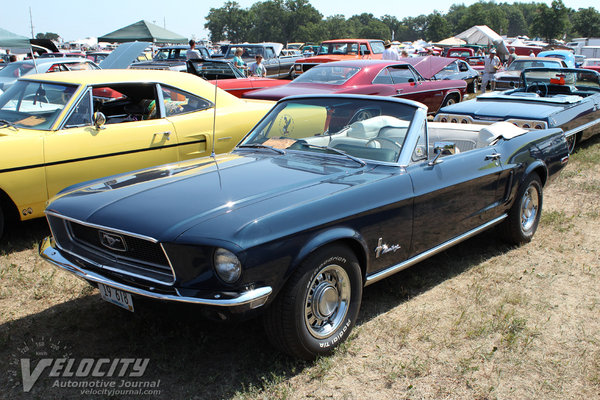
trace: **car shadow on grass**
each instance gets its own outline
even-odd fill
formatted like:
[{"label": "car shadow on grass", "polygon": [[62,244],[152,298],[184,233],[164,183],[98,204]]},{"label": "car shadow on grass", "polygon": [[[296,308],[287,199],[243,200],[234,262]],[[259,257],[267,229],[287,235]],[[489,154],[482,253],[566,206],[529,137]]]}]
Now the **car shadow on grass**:
[{"label": "car shadow on grass", "polygon": [[42,239],[50,234],[50,231],[47,222],[45,218],[37,218],[37,219],[21,222],[12,222],[6,226],[4,234],[0,239],[0,255],[8,254],[12,252],[21,251],[33,248],[36,244],[40,243]]},{"label": "car shadow on grass", "polygon": [[[229,398],[239,393],[253,393],[302,373],[314,363],[295,360],[277,352],[268,342],[259,320],[228,324],[212,322],[202,318],[194,307],[144,301],[135,303],[136,313],[131,313],[101,301],[97,293],[61,303],[36,314],[0,325],[0,355],[14,371],[0,377],[0,398],[80,398],[80,389],[53,387],[57,381],[91,381],[99,379],[90,377],[75,378],[49,377],[50,368],[43,372],[29,393],[23,393],[21,384],[20,359],[30,357],[32,371],[41,357],[62,357],[75,359],[77,364],[83,358],[149,358],[147,369],[141,378],[125,378],[131,381],[160,381],[160,395],[145,398],[183,398],[204,399]],[[497,240],[494,232],[487,232],[365,289],[363,303],[359,317],[358,326],[496,255],[506,252],[509,248]],[[46,348],[32,354],[33,346],[29,345],[29,352],[18,352],[26,344],[37,343],[44,340]],[[102,381],[120,381],[120,377],[102,377]],[[46,347],[57,343],[61,354]]]}]

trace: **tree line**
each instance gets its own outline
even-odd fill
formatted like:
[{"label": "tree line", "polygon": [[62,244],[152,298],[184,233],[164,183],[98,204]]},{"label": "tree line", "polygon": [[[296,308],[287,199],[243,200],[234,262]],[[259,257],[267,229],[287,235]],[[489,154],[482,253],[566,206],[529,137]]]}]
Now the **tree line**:
[{"label": "tree line", "polygon": [[428,15],[399,18],[392,15],[377,17],[370,13],[354,15],[347,19],[341,14],[325,17],[306,0],[266,0],[254,4],[248,8],[243,8],[235,1],[229,1],[219,8],[211,8],[206,18],[205,28],[209,30],[212,41],[251,42],[271,41],[284,43],[293,42],[318,42],[328,39],[351,38],[375,38],[387,40],[412,41],[419,39],[436,42],[459,33],[475,25],[486,25],[501,35],[538,37],[548,41],[576,37],[600,37],[600,12],[592,7],[575,10],[565,6],[562,0],[553,0],[550,6],[544,3],[499,3],[483,0],[471,5],[453,4],[446,14],[436,11]]}]

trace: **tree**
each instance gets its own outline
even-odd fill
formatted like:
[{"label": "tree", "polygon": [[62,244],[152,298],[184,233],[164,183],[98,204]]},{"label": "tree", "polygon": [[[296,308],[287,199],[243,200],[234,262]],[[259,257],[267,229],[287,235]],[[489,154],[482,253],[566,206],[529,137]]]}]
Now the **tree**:
[{"label": "tree", "polygon": [[442,16],[438,11],[434,11],[433,13],[428,16],[428,20],[426,29],[425,34],[425,40],[434,42],[438,42],[450,36],[451,29],[449,24],[445,17]]},{"label": "tree", "polygon": [[351,38],[355,36],[354,30],[354,26],[347,24],[344,16],[339,14],[328,17],[324,22],[325,30],[327,34],[326,39],[336,39]]},{"label": "tree", "polygon": [[507,36],[512,37],[522,35],[528,35],[529,31],[528,25],[521,10],[517,7],[507,5],[503,8],[508,19]]},{"label": "tree", "polygon": [[45,32],[47,33],[37,33],[36,35],[36,39],[49,39],[53,41],[59,41],[60,36],[58,34],[50,32]]},{"label": "tree", "polygon": [[210,31],[210,36],[212,41],[216,42],[224,40],[228,40],[235,43],[244,41],[248,35],[250,28],[250,18],[249,11],[241,8],[237,2],[233,1],[227,1],[223,7],[217,8],[211,8],[206,18],[205,28]]},{"label": "tree", "polygon": [[568,17],[569,12],[562,1],[563,0],[553,0],[550,7],[543,3],[539,4],[532,26],[532,32],[544,38],[550,43],[552,39],[564,37],[568,31],[570,24]]},{"label": "tree", "polygon": [[284,7],[286,15],[283,29],[286,42],[290,42],[305,41],[304,36],[306,33],[306,29],[300,29],[304,27],[313,27],[314,30],[321,21],[324,16],[311,5],[308,0],[286,0]]},{"label": "tree", "polygon": [[574,29],[578,36],[587,37],[600,37],[600,14],[594,7],[590,7],[585,9],[581,8],[574,14],[572,20]]},{"label": "tree", "polygon": [[375,39],[386,38],[390,35],[388,26],[380,20],[369,13],[363,13],[359,15],[355,15],[348,19],[347,23],[354,26],[354,37]]},{"label": "tree", "polygon": [[397,40],[400,36],[401,38],[405,32],[407,28],[394,16],[388,15],[384,15],[380,20],[389,28],[390,33],[381,39]]}]

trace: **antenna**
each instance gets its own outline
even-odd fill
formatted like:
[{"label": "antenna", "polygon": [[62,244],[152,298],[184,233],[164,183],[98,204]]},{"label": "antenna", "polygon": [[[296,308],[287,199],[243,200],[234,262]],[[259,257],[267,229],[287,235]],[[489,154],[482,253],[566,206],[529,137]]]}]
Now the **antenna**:
[{"label": "antenna", "polygon": [[211,157],[215,158],[215,135],[216,123],[217,111],[216,113],[217,105],[217,100],[218,80],[218,74],[215,81],[215,86],[214,107],[213,127],[212,134],[212,146]]}]

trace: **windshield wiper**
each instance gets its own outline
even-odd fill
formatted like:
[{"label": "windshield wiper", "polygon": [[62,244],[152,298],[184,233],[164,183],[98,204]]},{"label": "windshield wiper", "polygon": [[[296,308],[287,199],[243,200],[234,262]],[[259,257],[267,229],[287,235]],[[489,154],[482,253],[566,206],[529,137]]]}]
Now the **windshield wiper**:
[{"label": "windshield wiper", "polygon": [[262,144],[255,143],[251,143],[249,144],[242,144],[237,147],[240,148],[264,148],[272,150],[280,154],[286,154],[284,150],[280,149],[270,146]]},{"label": "windshield wiper", "polygon": [[366,166],[366,163],[362,160],[347,153],[341,150],[332,147],[303,143],[302,145],[306,147],[313,148],[315,148],[333,152],[346,157],[359,164],[362,166]]},{"label": "windshield wiper", "polygon": [[0,120],[0,128],[7,127],[7,126],[10,127],[15,128],[13,129],[18,130],[18,128],[14,123],[7,120],[1,119]]}]

